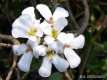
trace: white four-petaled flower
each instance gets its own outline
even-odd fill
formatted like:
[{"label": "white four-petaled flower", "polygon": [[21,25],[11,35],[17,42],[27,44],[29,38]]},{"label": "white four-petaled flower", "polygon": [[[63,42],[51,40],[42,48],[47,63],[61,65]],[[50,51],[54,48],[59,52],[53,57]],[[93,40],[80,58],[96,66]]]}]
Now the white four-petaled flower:
[{"label": "white four-petaled flower", "polygon": [[27,38],[34,41],[38,42],[39,41],[38,38],[41,37],[42,37],[43,33],[40,28],[40,20],[38,20],[35,18],[34,7],[29,7],[25,9],[22,11],[21,17],[20,15],[17,19],[16,19],[12,25],[12,33],[13,37],[17,38],[21,37],[22,38]]},{"label": "white four-petaled flower", "polygon": [[81,60],[80,58],[73,49],[79,49],[83,48],[85,41],[85,39],[83,35],[79,35],[78,37],[74,37],[74,34],[72,33],[67,33],[67,34],[62,32],[62,33],[59,34],[58,39],[63,45],[64,47],[64,54],[69,63],[71,68],[75,68],[80,64]]},{"label": "white four-petaled flower", "polygon": [[43,77],[49,77],[51,75],[52,63],[54,65],[59,72],[63,72],[66,71],[69,66],[69,64],[65,59],[61,57],[57,54],[55,53],[50,49],[49,50],[48,49],[46,53],[48,53],[44,56],[43,61],[39,70],[39,74]]},{"label": "white four-petaled flower", "polygon": [[38,4],[36,8],[37,8],[37,9],[40,13],[45,19],[42,24],[42,29],[44,33],[48,36],[53,37],[51,38],[56,39],[59,32],[63,30],[66,25],[67,27],[68,22],[66,18],[67,17],[69,16],[68,11],[67,12],[64,8],[58,7],[57,7],[53,14],[53,16],[49,8],[47,8],[49,7],[43,4]]}]

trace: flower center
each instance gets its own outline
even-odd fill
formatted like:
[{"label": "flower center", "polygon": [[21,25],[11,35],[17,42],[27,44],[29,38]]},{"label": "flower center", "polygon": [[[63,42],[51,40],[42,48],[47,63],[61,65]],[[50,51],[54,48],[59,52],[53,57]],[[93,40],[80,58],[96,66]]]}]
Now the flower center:
[{"label": "flower center", "polygon": [[58,35],[58,31],[56,29],[52,28],[51,35],[54,39],[56,39]]},{"label": "flower center", "polygon": [[50,48],[47,53],[48,58],[51,60],[53,56],[54,53],[53,52]]},{"label": "flower center", "polygon": [[37,31],[37,29],[33,27],[30,27],[30,28],[27,32],[28,35],[31,36],[35,36],[35,35]]},{"label": "flower center", "polygon": [[51,16],[48,22],[48,23],[53,25],[51,25],[52,28],[51,35],[55,40],[57,38],[58,34],[57,28],[56,30],[55,28],[56,26],[54,24],[55,23],[52,17]]},{"label": "flower center", "polygon": [[54,21],[52,17],[50,17],[49,21],[46,21],[50,24],[54,24]]},{"label": "flower center", "polygon": [[65,48],[67,48],[72,47],[68,44],[65,44],[64,47]]}]

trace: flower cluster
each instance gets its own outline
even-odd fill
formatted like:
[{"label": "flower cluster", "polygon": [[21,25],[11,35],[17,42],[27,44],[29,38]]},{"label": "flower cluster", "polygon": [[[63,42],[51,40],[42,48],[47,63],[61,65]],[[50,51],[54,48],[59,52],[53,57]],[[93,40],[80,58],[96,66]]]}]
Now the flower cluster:
[{"label": "flower cluster", "polygon": [[70,65],[70,68],[75,68],[80,64],[81,60],[74,50],[74,49],[78,49],[83,48],[85,40],[84,36],[82,35],[80,35],[76,37],[75,36],[73,33],[66,33],[61,31],[65,28],[64,27],[68,25],[68,21],[67,21],[66,17],[70,16],[69,15],[68,11],[63,8],[59,7],[56,8],[53,14],[51,12],[48,6],[47,6],[43,4],[38,4],[36,7],[36,8],[44,18],[44,21],[41,22],[41,19],[36,19],[36,17],[34,11],[34,7],[29,7],[23,10],[20,16],[13,22],[12,27],[12,36],[16,38],[26,38],[28,39],[26,43],[19,44],[17,45],[13,45],[13,50],[16,56],[17,55],[22,55],[17,65],[21,71],[27,72],[30,70],[30,66],[32,61],[33,56],[34,57],[38,59],[39,59],[39,55],[43,57],[43,61],[38,71],[41,76],[44,77],[49,77],[51,74],[52,63],[55,66],[58,71],[63,72],[67,70]]}]

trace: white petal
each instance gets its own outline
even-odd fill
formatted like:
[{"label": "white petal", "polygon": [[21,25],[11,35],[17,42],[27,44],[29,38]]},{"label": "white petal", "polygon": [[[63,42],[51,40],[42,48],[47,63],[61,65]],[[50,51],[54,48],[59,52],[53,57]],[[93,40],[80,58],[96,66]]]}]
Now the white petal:
[{"label": "white petal", "polygon": [[33,19],[33,24],[37,26],[35,27],[39,27],[41,19],[37,19],[39,20],[36,19],[34,21]]},{"label": "white petal", "polygon": [[35,18],[34,7],[29,7],[25,8],[22,12],[22,14],[26,14],[32,16],[30,17]]},{"label": "white petal", "polygon": [[47,49],[44,45],[40,45],[38,46],[37,46],[33,48],[33,52],[35,56],[39,55],[40,56],[45,56],[46,54]]},{"label": "white petal", "polygon": [[40,41],[40,38],[35,36],[30,36],[28,38],[30,41],[34,42],[31,44],[34,45],[33,43],[36,43],[35,46],[36,44],[39,44]]},{"label": "white petal", "polygon": [[35,46],[33,49],[33,54],[36,59],[38,59],[40,55],[39,56],[39,52],[38,54],[36,50],[35,51]]},{"label": "white petal", "polygon": [[73,46],[72,45],[71,43],[74,39],[74,34],[72,33],[67,33],[66,38],[66,43],[65,44]]},{"label": "white petal", "polygon": [[12,25],[12,35],[16,38],[20,37],[25,38],[27,38],[27,32],[33,23],[33,21],[29,15],[22,15],[14,21]]},{"label": "white petal", "polygon": [[18,66],[21,71],[28,72],[30,69],[30,67],[33,56],[31,52],[28,52],[24,54],[21,58],[18,63]]},{"label": "white petal", "polygon": [[52,44],[54,42],[54,38],[50,37],[51,36],[46,36],[44,39],[45,43],[48,45]]},{"label": "white petal", "polygon": [[66,42],[66,33],[60,32],[62,33],[59,33],[57,38],[58,40],[59,41],[63,44],[67,43]]},{"label": "white petal", "polygon": [[39,72],[40,76],[45,77],[49,77],[51,75],[51,71],[52,65],[48,58],[46,57],[44,57],[42,64],[39,70]]},{"label": "white petal", "polygon": [[78,49],[83,48],[85,41],[85,37],[82,35],[77,36],[79,37],[74,38],[74,39],[71,43],[71,47],[75,49]]},{"label": "white petal", "polygon": [[78,67],[81,61],[80,57],[74,52],[76,51],[74,51],[70,48],[65,48],[64,50],[64,54],[69,63],[71,68],[75,68]]},{"label": "white petal", "polygon": [[52,62],[54,65],[58,70],[58,71],[62,72],[66,71],[69,66],[69,64],[66,60],[62,58],[57,55],[54,55],[52,61]]},{"label": "white petal", "polygon": [[71,43],[74,39],[74,34],[72,33],[66,33],[68,34],[64,33],[61,32],[58,36],[58,38],[57,38],[61,43],[65,45],[69,45],[72,46]]},{"label": "white petal", "polygon": [[41,31],[39,27],[38,30],[36,34],[38,37],[42,37],[43,36],[43,32],[42,29]]},{"label": "white petal", "polygon": [[12,46],[14,54],[19,55],[24,54],[26,52],[27,48],[28,48],[26,44],[22,44],[18,45],[13,45],[13,48]]},{"label": "white petal", "polygon": [[44,18],[48,21],[52,16],[52,14],[48,6],[43,4],[38,4],[36,7],[37,9]]},{"label": "white petal", "polygon": [[55,41],[51,44],[49,45],[48,46],[53,49],[56,53],[62,53],[63,51],[63,45],[57,41]]},{"label": "white petal", "polygon": [[74,38],[74,34],[72,33],[67,33],[68,34],[66,36],[71,40],[75,39]]},{"label": "white petal", "polygon": [[32,25],[33,21],[33,18],[32,20],[31,16],[23,14],[23,15],[20,16],[13,22],[12,27],[14,28],[15,27],[19,27],[25,30],[28,30],[31,25]]},{"label": "white petal", "polygon": [[47,35],[51,35],[51,33],[52,29],[50,24],[49,24],[45,21],[43,21],[40,26],[41,30]]},{"label": "white petal", "polygon": [[58,20],[60,18],[68,17],[69,15],[68,11],[63,8],[59,7],[58,6],[53,14],[53,16],[54,20]]},{"label": "white petal", "polygon": [[57,29],[59,32],[63,30],[65,26],[69,25],[68,24],[68,23],[67,19],[63,18],[59,18],[55,23],[55,25]]},{"label": "white petal", "polygon": [[21,28],[25,30],[26,30],[25,27],[26,29],[26,25],[25,25],[21,22],[20,21],[20,17],[19,17],[13,22],[12,26],[13,30],[15,28]]},{"label": "white petal", "polygon": [[37,46],[38,45],[38,41],[35,39],[37,38],[34,39],[35,41],[29,39],[27,42],[27,44],[31,46],[32,48]]},{"label": "white petal", "polygon": [[12,29],[12,36],[16,38],[21,38],[19,37],[24,38],[28,38],[28,36],[27,36],[25,31],[22,29],[21,29],[16,28]]}]

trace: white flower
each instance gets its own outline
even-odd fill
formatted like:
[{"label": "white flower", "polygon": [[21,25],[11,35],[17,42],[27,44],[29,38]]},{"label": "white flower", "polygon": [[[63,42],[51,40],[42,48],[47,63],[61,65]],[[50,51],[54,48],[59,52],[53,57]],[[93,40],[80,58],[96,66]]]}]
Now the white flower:
[{"label": "white flower", "polygon": [[13,51],[15,55],[20,55],[18,56],[22,55],[17,65],[20,70],[26,72],[28,72],[30,69],[30,65],[32,61],[33,55],[31,48],[29,44],[30,41],[29,41],[25,44],[23,44],[13,45]]},{"label": "white flower", "polygon": [[17,63],[18,68],[22,71],[27,72],[30,70],[30,65],[32,61],[33,55],[32,46],[35,46],[31,44],[31,40],[28,40],[26,44],[23,44],[13,45],[12,49],[13,49],[14,54],[19,56],[22,55],[20,59],[19,60],[18,65]]},{"label": "white flower", "polygon": [[81,60],[80,58],[73,49],[79,49],[83,48],[85,41],[85,39],[83,35],[79,35],[78,37],[74,37],[74,34],[70,33],[65,34],[67,33],[60,33],[58,37],[58,39],[64,46],[64,54],[69,63],[71,68],[75,68],[80,64]]},{"label": "white flower", "polygon": [[43,77],[49,77],[51,74],[52,64],[55,66],[58,71],[62,72],[66,71],[69,66],[69,63],[64,59],[59,56],[53,52],[52,51],[48,51],[46,55],[43,60],[42,64],[39,70],[39,74]]},{"label": "white flower", "polygon": [[32,61],[33,56],[35,56],[35,58],[38,58],[40,56],[45,56],[46,54],[47,48],[43,45],[39,45],[35,42],[37,41],[28,40],[26,44],[23,44],[13,45],[12,49],[13,49],[14,54],[19,56],[22,55],[20,59],[19,58],[18,67],[21,71],[28,72],[30,70],[30,66]]},{"label": "white flower", "polygon": [[29,7],[23,10],[21,15],[13,22],[12,27],[12,33],[13,37],[17,38],[21,37],[22,38],[27,38],[33,41],[35,41],[36,39],[36,42],[38,37],[42,37],[43,33],[40,28],[40,21],[35,19],[34,8],[35,7]]},{"label": "white flower", "polygon": [[49,46],[57,52],[62,51],[57,49],[59,48],[58,45],[59,47],[59,42],[56,41],[57,39],[58,34],[63,30],[66,25],[67,27],[68,22],[66,18],[67,17],[69,16],[68,11],[63,8],[59,7],[57,7],[53,14],[52,16],[52,14],[48,6],[47,6],[43,4],[38,4],[36,8],[37,8],[37,9],[40,13],[45,19],[46,20],[41,23],[41,28],[43,32],[47,35],[44,39],[44,40],[48,46]]},{"label": "white flower", "polygon": [[64,8],[58,7],[57,7],[54,13],[53,12],[53,16],[49,8],[47,8],[49,7],[43,4],[38,4],[36,8],[37,8],[37,9],[40,13],[40,14],[47,20],[43,22],[42,25],[42,29],[46,35],[50,36],[55,39],[57,36],[59,32],[63,30],[66,25],[67,27],[68,22],[66,18],[67,17],[69,16],[68,11],[67,12]]}]

